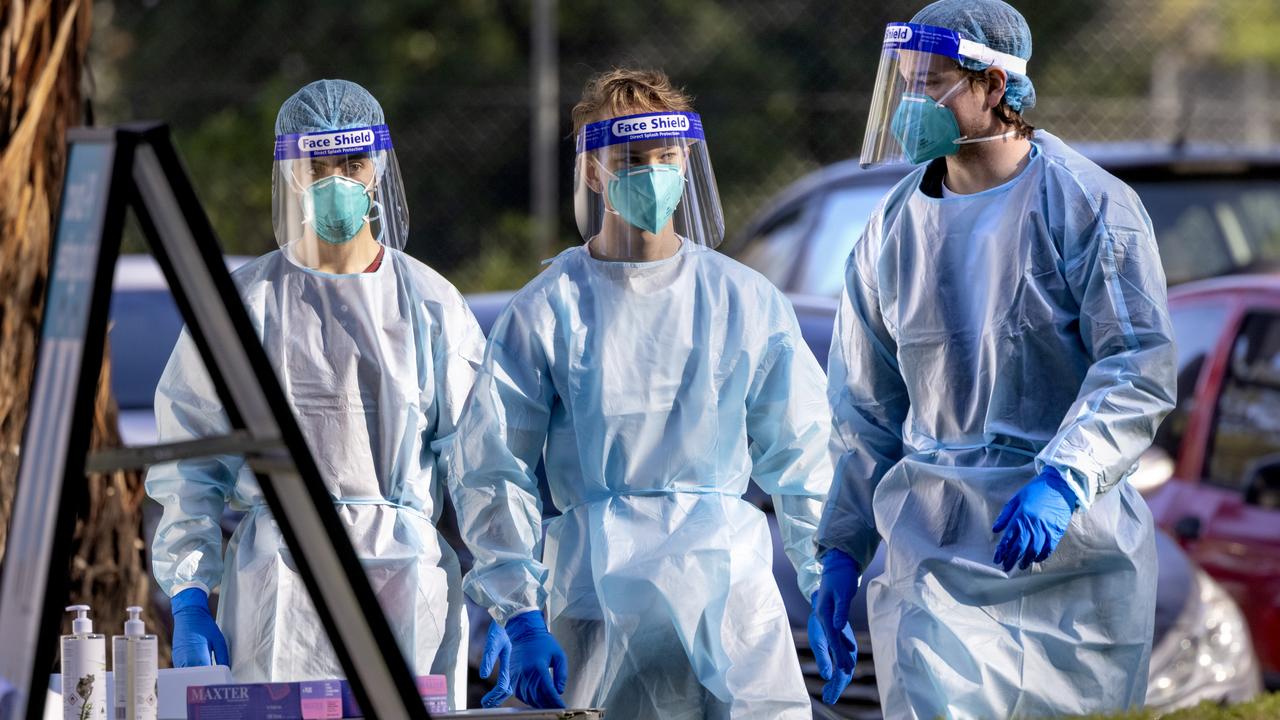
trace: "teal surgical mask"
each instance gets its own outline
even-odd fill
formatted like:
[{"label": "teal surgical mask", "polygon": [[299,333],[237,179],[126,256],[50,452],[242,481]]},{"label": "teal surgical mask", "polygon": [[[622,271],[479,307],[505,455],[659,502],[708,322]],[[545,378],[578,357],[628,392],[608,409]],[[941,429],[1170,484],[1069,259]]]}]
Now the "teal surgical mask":
[{"label": "teal surgical mask", "polygon": [[959,90],[966,81],[962,79],[936,101],[928,95],[904,93],[891,121],[891,129],[910,163],[919,164],[958,152],[960,145],[998,140],[1013,136],[1016,131],[980,138],[963,138],[954,113],[943,104]]},{"label": "teal surgical mask", "polygon": [[366,222],[371,206],[371,200],[366,187],[360,183],[339,175],[334,175],[313,183],[307,189],[305,203],[311,207],[308,214],[312,221],[316,235],[329,244],[343,244],[353,239]]},{"label": "teal surgical mask", "polygon": [[663,164],[634,166],[614,173],[604,170],[612,176],[607,183],[607,196],[611,206],[629,224],[653,234],[659,233],[674,213],[684,192],[684,178],[679,165]]},{"label": "teal surgical mask", "polygon": [[954,113],[942,103],[954,93],[959,83],[937,101],[927,95],[908,93],[904,94],[891,121],[891,130],[900,144],[909,162],[919,164],[940,157],[956,153],[960,147],[957,143],[961,138],[961,133]]}]

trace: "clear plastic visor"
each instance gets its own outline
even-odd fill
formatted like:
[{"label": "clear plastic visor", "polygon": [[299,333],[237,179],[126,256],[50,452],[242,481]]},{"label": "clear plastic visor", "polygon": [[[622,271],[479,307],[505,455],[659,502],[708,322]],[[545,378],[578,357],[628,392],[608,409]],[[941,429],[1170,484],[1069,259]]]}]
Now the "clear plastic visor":
[{"label": "clear plastic visor", "polygon": [[297,262],[314,268],[316,257],[368,248],[370,242],[403,250],[408,232],[408,215],[403,184],[397,160],[384,126],[346,131],[280,136],[277,140],[276,157],[273,168],[273,225],[277,242]]},{"label": "clear plastic visor", "polygon": [[590,124],[579,132],[575,161],[574,190],[575,216],[581,235],[599,255],[624,260],[645,257],[645,249],[656,244],[671,248],[684,241],[715,247],[723,239],[723,214],[700,120],[694,113],[654,113],[619,117]]},{"label": "clear plastic visor", "polygon": [[[942,138],[938,127],[946,124],[945,117],[932,121],[924,114],[931,111],[926,104],[942,108],[964,87],[965,73],[955,58],[922,51],[887,49],[882,53],[859,162],[863,168],[884,164],[913,161],[906,149],[959,138]],[[924,137],[930,132],[936,137]]]},{"label": "clear plastic visor", "polygon": [[1003,69],[1007,73],[1026,74],[1026,60],[996,51],[966,39],[950,29],[909,23],[890,23],[886,30],[860,157],[862,167],[901,162],[918,162],[956,152],[962,138],[950,105],[955,97],[968,88],[961,60]]}]

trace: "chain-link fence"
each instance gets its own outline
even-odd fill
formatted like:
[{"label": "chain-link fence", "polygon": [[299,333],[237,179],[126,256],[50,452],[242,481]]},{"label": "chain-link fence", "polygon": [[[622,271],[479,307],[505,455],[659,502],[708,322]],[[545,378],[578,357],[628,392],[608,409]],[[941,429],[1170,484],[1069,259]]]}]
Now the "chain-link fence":
[{"label": "chain-link fence", "polygon": [[[544,248],[534,241],[531,213],[531,1],[465,0],[411,4],[317,2],[298,8],[241,0],[201,4],[100,2],[93,58],[100,121],[153,117],[169,120],[227,251],[254,254],[272,249],[269,174],[274,110],[296,88],[317,77],[345,77],[366,85],[384,102],[409,194],[412,227],[408,250],[470,290],[516,286],[535,273]],[[617,65],[660,67],[693,94],[705,122],[730,234],[742,227],[770,196],[808,171],[858,154],[885,22],[909,19],[923,3],[892,0],[876,4],[829,0],[659,0],[641,3],[560,0],[555,10],[559,90],[558,236],[562,246],[577,241],[569,198],[572,145],[567,114],[589,74]],[[1032,26],[1036,47],[1029,68],[1040,101],[1026,118],[1070,141],[1208,141],[1264,145],[1280,141],[1280,102],[1271,97],[1280,80],[1280,6],[1273,0],[1025,0],[1016,4]]]}]

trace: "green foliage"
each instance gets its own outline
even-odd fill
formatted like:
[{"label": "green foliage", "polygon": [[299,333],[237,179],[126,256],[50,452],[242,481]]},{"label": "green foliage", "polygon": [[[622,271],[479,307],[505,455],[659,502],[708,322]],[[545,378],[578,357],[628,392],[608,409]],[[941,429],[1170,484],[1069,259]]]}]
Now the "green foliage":
[{"label": "green foliage", "polygon": [[1219,9],[1225,16],[1225,37],[1230,38],[1230,42],[1224,43],[1222,50],[1225,58],[1233,62],[1245,62],[1251,60],[1262,60],[1280,68],[1280,42],[1276,42],[1280,34],[1280,5],[1274,2],[1260,2],[1256,0],[1225,0],[1218,5]]},{"label": "green foliage", "polygon": [[1181,40],[1179,48],[1181,55],[1199,60],[1222,61],[1228,64],[1239,64],[1259,61],[1280,68],[1280,43],[1275,42],[1280,33],[1280,6],[1272,0],[1161,0],[1153,5],[1150,14],[1152,25]]},{"label": "green foliage", "polygon": [[255,255],[261,254],[276,247],[271,224],[271,182],[263,182],[263,177],[270,178],[270,162],[263,159],[260,142],[249,143],[244,141],[249,133],[266,128],[269,136],[275,115],[267,116],[259,106],[257,117],[245,117],[230,108],[215,112],[193,128],[179,133],[175,138],[189,166],[194,160],[199,159],[198,169],[193,174],[197,192],[207,208],[220,211],[214,216],[219,236],[227,253]]},{"label": "green foliage", "polygon": [[[504,233],[497,220],[528,205],[527,21],[507,2],[363,3],[316,2],[303,6],[236,0],[219,0],[196,7],[180,3],[118,3],[105,8],[111,24],[95,36],[95,42],[133,48],[115,61],[117,95],[99,98],[100,117],[108,123],[143,117],[163,118],[173,125],[175,139],[226,252],[255,255],[276,247],[271,228],[270,170],[275,115],[281,103],[301,85],[321,77],[344,77],[365,85],[382,101],[409,194],[411,229],[408,251],[446,273],[463,264],[485,240]],[[528,234],[505,241],[528,244]]]},{"label": "green foliage", "polygon": [[531,218],[522,213],[510,212],[496,218],[497,234],[489,243],[478,248],[450,274],[449,278],[461,292],[465,293],[520,288],[544,268],[542,262],[569,247],[582,243],[579,238],[566,236],[546,258],[538,257],[536,248],[524,239],[530,237],[533,233]]},{"label": "green foliage", "polygon": [[1261,696],[1250,702],[1224,707],[1218,704],[1207,701],[1193,707],[1175,711],[1164,715],[1158,715],[1151,710],[1135,711],[1112,714],[1098,714],[1083,716],[1082,720],[1155,720],[1159,718],[1163,720],[1274,720],[1280,717],[1280,693]]},{"label": "green foliage", "polygon": [[[409,252],[472,289],[493,288],[536,274],[530,213],[530,3],[501,0],[437,0],[415,3],[353,3],[323,0],[302,4],[226,0],[192,3],[97,0],[94,42],[104,83],[95,101],[102,122],[161,117],[173,125],[176,141],[227,252],[256,254],[275,248],[270,221],[270,170],[274,117],[281,102],[304,83],[323,77],[345,77],[367,86],[384,105],[405,180],[411,219]],[[924,0],[855,3],[844,0],[654,0],[642,3],[578,0],[557,3],[562,142],[559,148],[559,236],[577,240],[570,199],[572,151],[568,113],[589,74],[618,65],[661,67],[692,94],[706,126],[730,236],[742,227],[770,196],[805,172],[858,154],[885,22],[910,19]],[[1166,31],[1196,18],[1184,11],[1151,14],[1148,4],[1131,0],[1079,0],[1069,3],[1018,2],[1033,29],[1036,48],[1030,66],[1043,109],[1057,97],[1070,104],[1086,97],[1143,98],[1149,91],[1152,49]],[[1224,0],[1223,28],[1241,38],[1234,51],[1274,53],[1280,10],[1263,0]],[[1162,8],[1207,7],[1212,0],[1163,0]],[[1112,121],[1077,110],[1082,127]]]}]

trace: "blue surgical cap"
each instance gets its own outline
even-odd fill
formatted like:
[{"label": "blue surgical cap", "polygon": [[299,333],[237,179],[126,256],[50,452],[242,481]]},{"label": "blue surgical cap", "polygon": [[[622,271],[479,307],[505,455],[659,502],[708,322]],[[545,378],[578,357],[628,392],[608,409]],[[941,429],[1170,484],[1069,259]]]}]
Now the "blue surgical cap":
[{"label": "blue surgical cap", "polygon": [[380,104],[366,89],[351,81],[326,79],[313,82],[303,87],[282,104],[275,123],[275,134],[280,135],[329,131],[385,124],[385,118]]},{"label": "blue surgical cap", "polygon": [[[1015,8],[1000,0],[939,0],[924,8],[912,18],[911,23],[937,26],[956,31],[964,38],[984,45],[993,50],[1029,60],[1032,53],[1032,41],[1030,29],[1025,19]],[[1018,112],[1034,107],[1036,98],[1034,87],[1027,75],[1009,72],[1005,100],[1011,109]],[[963,59],[960,63],[964,68],[983,71],[990,65],[974,60]]]}]

